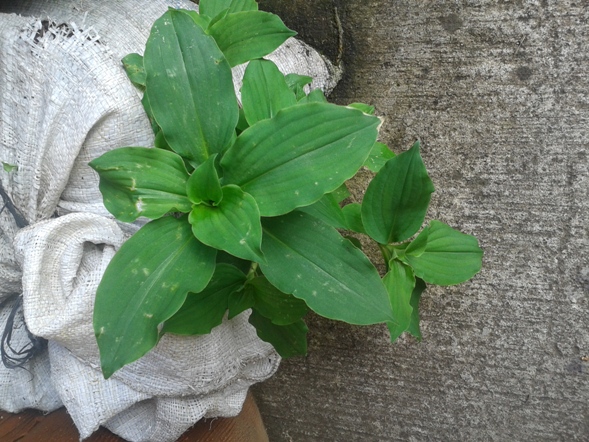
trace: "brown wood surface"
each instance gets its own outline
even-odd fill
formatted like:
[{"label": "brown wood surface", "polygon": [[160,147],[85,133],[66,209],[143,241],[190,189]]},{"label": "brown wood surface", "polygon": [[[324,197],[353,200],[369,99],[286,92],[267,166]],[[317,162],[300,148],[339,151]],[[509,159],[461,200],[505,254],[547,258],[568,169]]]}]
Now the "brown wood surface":
[{"label": "brown wood surface", "polygon": [[[0,412],[0,442],[79,442],[79,434],[65,408],[56,411],[46,415],[36,410],[29,410],[16,414]],[[241,413],[236,418],[223,418],[203,420],[199,422],[178,439],[178,442],[196,441],[201,442],[269,442],[259,411],[253,398],[249,393]],[[124,442],[124,440],[104,428],[100,428],[85,442]]]}]

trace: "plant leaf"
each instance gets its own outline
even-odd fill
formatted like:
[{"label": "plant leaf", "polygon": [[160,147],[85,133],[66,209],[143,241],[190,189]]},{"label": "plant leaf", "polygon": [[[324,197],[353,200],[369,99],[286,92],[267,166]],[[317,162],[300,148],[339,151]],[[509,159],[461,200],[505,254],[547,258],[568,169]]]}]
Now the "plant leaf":
[{"label": "plant leaf", "polygon": [[259,262],[264,260],[261,248],[262,233],[259,210],[253,197],[234,185],[229,185],[222,188],[223,197],[215,207],[202,204],[195,206],[190,213],[189,220],[195,237],[204,243],[217,249],[223,250],[239,258]]},{"label": "plant leaf", "polygon": [[334,196],[335,197],[337,202],[340,203],[351,195],[345,183],[342,184],[342,185],[332,192],[331,192]]},{"label": "plant leaf", "polygon": [[205,289],[198,293],[189,293],[183,305],[171,318],[166,321],[162,330],[163,333],[173,333],[183,335],[197,335],[210,333],[213,328],[221,324],[228,307],[228,301],[231,295],[242,288],[246,280],[246,275],[233,266],[226,264],[217,264],[211,280]]},{"label": "plant leaf", "polygon": [[412,309],[411,321],[407,329],[407,332],[414,336],[418,341],[422,341],[422,337],[420,329],[419,306],[420,299],[422,294],[426,287],[425,283],[421,278],[416,278],[416,282],[415,287],[412,293],[410,302]]},{"label": "plant leaf", "polygon": [[367,104],[356,102],[358,103],[352,103],[347,106],[360,110],[365,113],[369,115],[374,115],[375,111],[375,107]]},{"label": "plant leaf", "polygon": [[220,183],[215,164],[216,154],[208,158],[204,163],[197,167],[187,181],[186,188],[187,195],[191,202],[195,204],[213,202],[217,204],[222,200],[223,194]]},{"label": "plant leaf", "polygon": [[401,242],[416,233],[423,223],[434,187],[427,173],[419,152],[419,144],[417,141],[411,149],[389,160],[369,184],[362,203],[362,216],[363,224],[369,236],[376,241],[382,244],[387,244],[393,242]]},{"label": "plant leaf", "polygon": [[208,28],[208,33],[214,37],[219,47],[232,67],[248,61],[268,55],[290,37],[297,34],[287,28],[279,17],[265,11],[250,11],[231,13]]},{"label": "plant leaf", "polygon": [[200,164],[206,160],[210,154],[219,153],[229,145],[232,140],[238,117],[238,105],[234,90],[230,67],[212,37],[208,36],[190,16],[178,10],[169,10],[154,24],[146,46],[144,60],[146,75],[146,89],[153,116],[161,128],[170,147],[179,154]]},{"label": "plant leaf", "polygon": [[213,18],[226,9],[227,9],[229,13],[253,10],[258,10],[258,6],[256,0],[200,0],[199,5],[199,10],[200,14]]},{"label": "plant leaf", "polygon": [[262,219],[264,232],[262,248],[267,262],[259,264],[266,278],[282,292],[291,294],[304,300],[309,307],[321,316],[360,325],[393,321],[388,294],[375,268],[365,255],[347,240],[341,237],[337,231],[319,220],[304,213],[298,211],[279,217]]},{"label": "plant leaf", "polygon": [[312,77],[292,73],[285,75],[285,79],[287,84],[291,90],[295,94],[297,101],[306,96],[304,89],[304,87],[312,82]]},{"label": "plant leaf", "polygon": [[[420,234],[414,241],[420,246],[416,248],[412,247],[413,242],[406,248],[404,260],[411,266],[418,277],[430,283],[444,286],[458,284],[471,278],[481,269],[483,252],[478,245],[477,239],[473,236],[462,233],[439,221],[433,220]],[[420,244],[422,235],[427,235],[427,243],[423,249]]]},{"label": "plant leaf", "polygon": [[314,102],[323,103],[327,103],[327,100],[322,90],[320,89],[313,89],[309,94],[301,98],[298,102],[301,104]]},{"label": "plant leaf", "polygon": [[97,290],[94,312],[94,328],[100,352],[102,370],[105,378],[110,377],[116,370],[138,359],[156,345],[159,336],[158,325],[172,316],[183,305],[188,291],[199,292],[207,285],[214,271],[216,251],[195,240],[185,216],[180,219],[167,217],[147,223],[121,247],[109,264]]},{"label": "plant leaf", "polygon": [[5,163],[7,162],[2,162],[3,170],[8,173],[18,170],[18,166],[13,164]]},{"label": "plant leaf", "polygon": [[131,53],[126,56],[122,59],[122,63],[126,73],[132,83],[136,86],[143,90],[145,87],[146,75],[145,70],[143,64],[143,57],[139,54],[135,53]]},{"label": "plant leaf", "polygon": [[246,288],[251,289],[255,302],[255,310],[263,316],[269,319],[276,325],[286,325],[291,324],[299,320],[308,312],[308,308],[304,301],[295,297],[290,294],[283,293],[270,283],[267,278],[263,277],[257,277],[248,282]]},{"label": "plant leaf", "polygon": [[160,149],[171,151],[172,151],[168,144],[162,131],[160,129],[156,134],[154,142],[154,147]]},{"label": "plant leaf", "polygon": [[91,161],[89,165],[99,173],[100,179],[99,187],[104,199],[104,205],[117,219],[127,222],[132,222],[140,216],[156,219],[171,211],[190,212],[192,205],[186,195],[186,183],[188,176],[184,163],[181,157],[172,152],[159,149],[138,147],[125,147],[110,151]]},{"label": "plant leaf", "polygon": [[206,31],[209,25],[210,21],[211,18],[202,14],[199,14],[199,12],[192,10],[180,9],[179,11],[184,13],[190,16],[199,27]]},{"label": "plant leaf", "polygon": [[283,75],[274,63],[268,60],[252,60],[248,65],[245,71],[241,93],[242,104],[245,116],[247,121],[250,126],[261,120],[273,117],[279,110],[296,104],[296,99],[294,94],[289,88]]},{"label": "plant leaf", "polygon": [[236,131],[237,135],[238,135],[249,127],[249,125],[247,122],[243,108],[239,107],[239,117],[238,122],[236,127]]},{"label": "plant leaf", "polygon": [[149,98],[145,90],[141,102],[143,107],[149,120],[153,132],[156,136],[161,133],[161,129],[155,120],[149,101]]},{"label": "plant leaf", "polygon": [[365,160],[376,139],[380,119],[368,116],[357,110],[326,103],[308,103],[283,109],[273,118],[261,121],[240,134],[235,143],[225,154],[221,160],[225,183],[237,184],[256,199],[262,216],[276,216],[313,203],[326,193],[333,191],[354,175]]},{"label": "plant leaf", "polygon": [[324,195],[321,199],[313,204],[296,209],[320,219],[327,224],[335,228],[342,229],[347,229],[347,222],[343,212],[339,205],[336,197],[332,192]]},{"label": "plant leaf", "polygon": [[235,291],[229,295],[228,304],[228,319],[231,319],[246,310],[253,307],[255,304],[255,300],[254,296],[253,291],[246,286],[243,290]]},{"label": "plant leaf", "polygon": [[412,317],[412,313],[411,298],[416,282],[414,273],[410,267],[397,260],[392,260],[389,264],[389,270],[383,279],[384,284],[388,291],[395,322],[391,322],[387,323],[391,337],[391,341],[395,341],[410,325]]},{"label": "plant leaf", "polygon": [[217,264],[226,263],[224,264],[229,264],[235,267],[244,273],[248,273],[251,269],[252,264],[251,261],[238,258],[224,251],[218,250],[217,257]]},{"label": "plant leaf", "polygon": [[364,166],[374,173],[378,172],[385,165],[387,161],[396,156],[384,143],[376,142],[373,147],[371,151],[369,156],[364,164]]},{"label": "plant leaf", "polygon": [[418,236],[409,243],[403,243],[405,246],[404,250],[402,249],[401,244],[395,245],[395,250],[404,260],[407,253],[415,257],[421,256],[427,247],[429,234],[429,229],[425,228]]},{"label": "plant leaf", "polygon": [[361,212],[361,205],[358,203],[352,203],[346,205],[342,208],[342,212],[346,221],[346,229],[358,233],[366,234],[362,221]]},{"label": "plant leaf", "polygon": [[272,344],[275,349],[281,357],[286,358],[294,356],[303,356],[307,354],[307,341],[306,336],[308,329],[304,321],[301,319],[294,323],[282,326],[271,323],[273,322],[254,310],[250,316],[249,321],[256,329],[258,337],[263,340]]}]

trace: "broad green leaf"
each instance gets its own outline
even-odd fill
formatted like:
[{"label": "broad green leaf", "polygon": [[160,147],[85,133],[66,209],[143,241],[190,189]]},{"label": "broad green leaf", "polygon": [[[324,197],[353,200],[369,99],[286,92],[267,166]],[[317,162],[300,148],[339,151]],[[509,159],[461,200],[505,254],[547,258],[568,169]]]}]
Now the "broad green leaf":
[{"label": "broad green leaf", "polygon": [[189,212],[192,206],[186,195],[186,183],[188,176],[184,163],[181,157],[172,152],[159,149],[136,147],[126,147],[112,150],[91,161],[89,165],[99,173],[100,179],[99,187],[104,199],[104,205],[117,219],[127,222],[131,222],[141,216],[153,219],[159,218],[167,213],[172,211]]},{"label": "broad green leaf", "polygon": [[260,11],[246,11],[242,12],[231,13],[208,28],[208,33],[214,37],[219,47],[232,67],[251,60],[265,56],[271,53],[290,37],[297,34],[287,28],[279,17],[271,13]]},{"label": "broad green leaf", "polygon": [[200,0],[199,5],[199,10],[200,14],[213,18],[226,9],[229,13],[253,10],[258,10],[258,6],[256,0]]},{"label": "broad green leaf", "polygon": [[307,341],[306,336],[308,329],[302,318],[294,323],[287,325],[277,325],[259,313],[254,309],[248,321],[256,328],[258,337],[263,340],[272,344],[275,349],[281,357],[286,358],[294,356],[303,356],[307,354]]},{"label": "broad green leaf", "polygon": [[351,242],[354,246],[360,250],[362,250],[362,245],[360,241],[356,238],[351,236],[344,236],[344,238]]},{"label": "broad green leaf", "polygon": [[302,212],[297,211],[281,217],[263,219],[264,237],[262,247],[267,261],[259,265],[267,279],[282,292],[291,294],[304,300],[309,307],[321,316],[354,324],[362,325],[393,321],[388,294],[375,268],[365,255],[347,240],[341,237],[337,230]]},{"label": "broad green leaf", "polygon": [[255,300],[255,308],[258,313],[267,318],[277,325],[286,325],[291,324],[299,320],[308,312],[308,308],[304,301],[293,296],[282,292],[275,287],[264,277],[256,277],[247,283],[247,287],[251,289],[253,295]]},{"label": "broad green leaf", "polygon": [[188,217],[195,237],[207,245],[227,252],[240,258],[259,262],[264,260],[261,248],[262,233],[259,210],[253,197],[234,185],[229,185],[222,188],[223,197],[217,205],[210,206],[203,204],[194,206]]},{"label": "broad green leaf", "polygon": [[229,11],[228,9],[224,9],[215,16],[211,18],[211,19],[207,28],[207,32],[208,30],[208,29],[219,21],[226,17],[229,13]]},{"label": "broad green leaf", "polygon": [[332,192],[324,195],[321,199],[313,204],[298,209],[321,220],[330,226],[341,229],[347,229],[347,222],[343,212],[336,198]]},{"label": "broad green leaf", "polygon": [[222,200],[223,194],[215,165],[216,154],[207,159],[204,163],[197,167],[187,181],[186,189],[187,195],[191,202],[198,204],[204,202],[208,204],[210,202],[217,204]]},{"label": "broad green leaf", "polygon": [[217,257],[217,265],[222,263],[231,265],[237,268],[241,271],[247,274],[251,270],[252,266],[252,262],[248,260],[244,260],[236,257],[224,251],[218,250]]},{"label": "broad green leaf", "polygon": [[413,290],[410,303],[412,307],[411,321],[406,331],[413,336],[419,341],[421,341],[422,337],[420,329],[419,304],[421,296],[426,287],[425,283],[421,278],[416,278],[416,282],[414,290]]},{"label": "broad green leaf", "polygon": [[379,243],[384,244],[403,241],[416,233],[423,223],[434,187],[427,173],[419,152],[419,143],[417,142],[407,151],[389,160],[369,184],[362,203],[362,216],[363,224],[369,236]]},{"label": "broad green leaf", "polygon": [[345,183],[342,184],[342,185],[332,192],[332,193],[336,199],[337,202],[340,203],[351,195]]},{"label": "broad green leaf", "polygon": [[380,119],[366,115],[359,111],[326,103],[308,103],[283,109],[273,118],[261,121],[243,132],[220,160],[224,171],[224,182],[238,185],[256,199],[262,216],[276,216],[313,203],[323,195],[336,189],[355,174],[367,157],[376,139]]},{"label": "broad green leaf", "polygon": [[366,234],[362,221],[361,212],[361,205],[358,203],[352,203],[346,205],[342,208],[342,212],[346,221],[346,229],[359,233]]},{"label": "broad green leaf", "polygon": [[479,248],[477,239],[473,236],[462,233],[439,221],[433,220],[420,234],[414,241],[419,245],[421,235],[427,235],[427,243],[424,247],[413,248],[411,244],[407,247],[404,260],[411,266],[418,277],[429,283],[440,285],[453,285],[466,281],[474,276],[481,268],[483,251]]},{"label": "broad green leaf", "polygon": [[210,17],[200,14],[196,11],[183,9],[180,9],[180,11],[190,16],[199,27],[206,31],[209,25],[210,21]]},{"label": "broad green leaf", "polygon": [[245,114],[243,110],[240,106],[239,111],[239,117],[238,122],[236,127],[236,131],[238,135],[242,132],[249,127],[249,125],[246,119]]},{"label": "broad green leaf", "polygon": [[373,106],[362,103],[352,103],[347,106],[363,111],[361,112],[363,112],[369,115],[374,115],[375,111],[375,107]]},{"label": "broad green leaf", "polygon": [[306,96],[304,89],[304,87],[312,82],[312,77],[292,73],[285,75],[285,80],[291,90],[295,94],[297,101]]},{"label": "broad green leaf", "polygon": [[132,83],[136,86],[143,90],[145,87],[145,83],[146,77],[145,70],[143,64],[143,56],[136,53],[131,53],[126,56],[122,59],[122,63],[126,73]]},{"label": "broad green leaf", "polygon": [[94,327],[100,353],[103,376],[108,379],[116,370],[141,357],[157,344],[159,337],[158,326],[177,312],[184,302],[188,292],[198,292],[204,289],[213,275],[216,251],[195,240],[185,216],[181,218],[167,217],[147,223],[121,247],[109,264],[97,290],[94,312]]},{"label": "broad green leaf", "polygon": [[143,107],[149,120],[152,129],[154,134],[157,136],[161,131],[161,129],[155,120],[149,101],[149,98],[146,91],[144,91],[144,94],[141,101]]},{"label": "broad green leaf", "polygon": [[228,307],[228,300],[231,295],[242,288],[246,280],[246,276],[236,268],[227,264],[217,264],[211,280],[205,289],[198,293],[189,293],[183,305],[171,318],[166,321],[162,330],[163,333],[173,333],[183,335],[197,335],[210,333],[213,328],[221,324]]},{"label": "broad green leaf", "polygon": [[404,251],[401,247],[400,248],[401,244],[395,246],[395,250],[401,257],[405,257],[406,254],[409,254],[415,257],[419,257],[425,250],[428,243],[429,229],[425,228],[418,236],[409,243],[403,243],[405,246]]},{"label": "broad green leaf", "polygon": [[384,143],[376,142],[373,147],[368,158],[364,164],[364,166],[374,173],[378,172],[387,162],[387,161],[396,156]]},{"label": "broad green leaf", "polygon": [[389,270],[383,279],[384,284],[388,291],[393,313],[395,321],[387,323],[391,337],[391,341],[395,341],[409,326],[411,322],[412,314],[411,298],[416,282],[414,273],[410,267],[397,260],[392,260],[389,264]]},{"label": "broad green leaf", "polygon": [[254,296],[253,291],[246,286],[243,290],[235,291],[230,294],[228,301],[228,319],[231,319],[246,310],[253,307],[255,304],[255,300]]},{"label": "broad green leaf", "polygon": [[171,149],[167,142],[163,133],[160,129],[156,134],[154,142],[154,147],[165,150],[171,151]]},{"label": "broad green leaf", "polygon": [[189,15],[177,10],[168,10],[154,25],[146,45],[144,60],[146,75],[146,91],[154,118],[161,128],[170,147],[179,154],[200,164],[206,160],[209,155],[220,152],[228,146],[232,140],[238,117],[238,106],[229,65],[218,48],[213,38],[205,34]]},{"label": "broad green leaf", "polygon": [[322,90],[320,89],[313,89],[309,94],[299,100],[300,104],[316,102],[319,103],[327,103],[327,100]]},{"label": "broad green leaf", "polygon": [[268,60],[252,60],[248,65],[245,71],[241,93],[242,104],[245,116],[247,121],[250,126],[261,120],[273,117],[279,110],[296,104],[296,99],[294,94],[289,88],[283,75],[274,63]]}]

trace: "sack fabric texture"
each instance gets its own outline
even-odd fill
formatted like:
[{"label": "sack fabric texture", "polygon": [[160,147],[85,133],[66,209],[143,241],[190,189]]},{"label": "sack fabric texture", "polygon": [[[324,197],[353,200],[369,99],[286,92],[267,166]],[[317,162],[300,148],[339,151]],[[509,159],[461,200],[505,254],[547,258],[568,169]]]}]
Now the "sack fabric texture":
[{"label": "sack fabric texture", "polygon": [[[235,416],[241,409],[248,387],[273,375],[281,360],[270,344],[261,341],[248,321],[249,311],[224,322],[208,335],[187,337],[165,334],[156,347],[144,357],[116,372],[108,381],[103,378],[92,323],[94,297],[103,272],[120,245],[141,225],[117,222],[104,208],[96,174],[86,163],[105,152],[121,146],[153,146],[153,132],[142,108],[140,92],[132,86],[122,68],[121,58],[131,52],[142,53],[152,23],[171,6],[196,10],[194,3],[180,0],[100,0],[16,0],[0,4],[0,158],[1,210],[0,217],[0,333],[10,320],[11,347],[16,353],[30,345],[30,334],[47,339],[49,344],[21,368],[9,369],[0,364],[0,408],[14,412],[30,407],[50,411],[65,405],[84,439],[102,425],[129,441],[171,442],[202,417]],[[328,91],[336,84],[337,71],[314,50],[292,38],[270,56],[284,73],[294,72],[315,77],[313,86]],[[239,65],[234,72],[237,92],[244,67]]]}]

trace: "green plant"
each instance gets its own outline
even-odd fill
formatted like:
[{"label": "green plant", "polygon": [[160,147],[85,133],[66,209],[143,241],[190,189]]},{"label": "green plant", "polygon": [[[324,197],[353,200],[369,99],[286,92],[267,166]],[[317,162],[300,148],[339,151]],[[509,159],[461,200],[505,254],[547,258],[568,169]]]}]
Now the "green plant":
[{"label": "green plant", "polygon": [[[141,216],[152,219],[121,247],[106,270],[96,296],[94,324],[105,377],[148,352],[164,333],[206,334],[227,315],[231,318],[251,307],[250,320],[261,339],[270,342],[283,357],[306,353],[306,328],[303,318],[309,308],[324,317],[359,325],[386,323],[393,341],[406,330],[420,340],[418,302],[426,282],[444,285],[462,283],[480,270],[482,254],[476,239],[434,220],[411,240],[423,225],[433,187],[419,153],[419,143],[397,157],[377,139],[381,120],[374,115],[374,108],[357,102],[345,107],[327,103],[320,90],[304,91],[311,78],[292,73],[284,76],[272,62],[262,58],[294,34],[274,15],[259,11],[254,0],[200,0],[200,13],[171,9],[154,23],[143,57],[134,53],[122,60],[132,82],[144,91],[143,103],[155,132],[155,148],[125,147],[107,153],[89,163],[99,174],[105,207],[120,221],[131,222]],[[367,235],[380,246],[386,268],[384,279],[354,241],[342,237],[337,228]],[[339,206],[348,195],[345,184],[363,165],[376,172],[362,202]],[[231,67],[250,60],[244,75],[240,106],[233,88]]]}]

